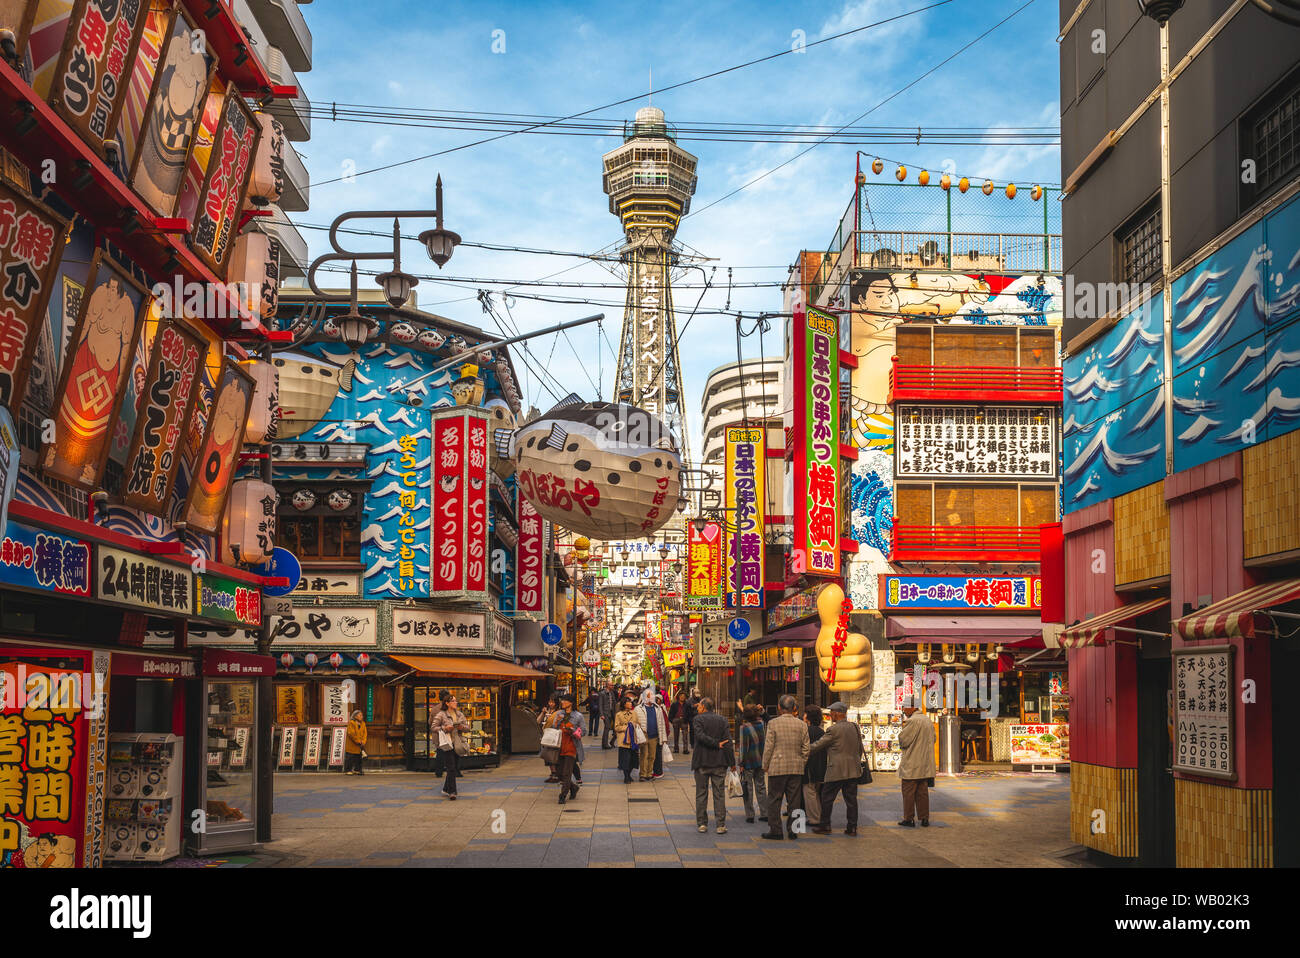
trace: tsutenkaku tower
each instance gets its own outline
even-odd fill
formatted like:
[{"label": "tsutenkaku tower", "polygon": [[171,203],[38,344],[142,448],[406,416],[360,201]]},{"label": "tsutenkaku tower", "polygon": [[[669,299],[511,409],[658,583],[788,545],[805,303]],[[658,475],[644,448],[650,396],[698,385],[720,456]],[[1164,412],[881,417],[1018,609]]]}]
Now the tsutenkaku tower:
[{"label": "tsutenkaku tower", "polygon": [[627,240],[620,252],[628,273],[626,301],[615,384],[615,400],[643,408],[662,418],[680,442],[684,462],[689,460],[688,437],[670,274],[677,257],[672,244],[680,220],[688,211],[695,188],[697,158],[677,145],[660,108],[639,108],[631,128],[625,127],[625,143],[603,156],[603,190],[609,197],[609,211],[620,217]]}]

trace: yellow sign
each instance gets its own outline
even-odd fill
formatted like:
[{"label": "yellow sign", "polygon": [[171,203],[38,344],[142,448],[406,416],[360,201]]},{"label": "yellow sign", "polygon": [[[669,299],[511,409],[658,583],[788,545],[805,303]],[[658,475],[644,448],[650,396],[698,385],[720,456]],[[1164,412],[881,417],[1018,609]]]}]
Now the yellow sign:
[{"label": "yellow sign", "polygon": [[684,667],[686,663],[686,653],[685,649],[669,649],[667,648],[663,650],[664,667],[671,669]]},{"label": "yellow sign", "polygon": [[749,651],[747,658],[747,664],[749,668],[790,667],[801,665],[803,649],[796,647],[769,647],[764,649]]}]

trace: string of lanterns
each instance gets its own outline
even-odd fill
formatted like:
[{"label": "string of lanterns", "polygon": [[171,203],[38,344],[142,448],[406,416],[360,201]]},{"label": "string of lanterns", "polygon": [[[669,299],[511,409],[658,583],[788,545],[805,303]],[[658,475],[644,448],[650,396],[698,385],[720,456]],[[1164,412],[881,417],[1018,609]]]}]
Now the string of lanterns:
[{"label": "string of lanterns", "polygon": [[[969,177],[962,176],[954,182],[952,175],[944,173],[939,177],[938,186],[946,192],[955,185],[960,193],[964,194],[972,187]],[[1045,191],[1041,185],[1035,183],[1030,190],[1030,197],[1035,203],[1042,198]],[[931,182],[931,173],[923,168],[916,177],[920,186],[928,186]],[[997,188],[991,179],[985,179],[980,190],[987,196],[991,195]],[[895,177],[901,183],[907,180],[908,168],[900,163],[895,171]],[[1008,182],[1003,190],[1008,199],[1015,199],[1018,189],[1015,183]],[[884,161],[876,157],[871,164],[871,171],[879,176],[884,171]],[[859,170],[855,178],[856,185],[860,188],[866,183],[866,174]]]}]

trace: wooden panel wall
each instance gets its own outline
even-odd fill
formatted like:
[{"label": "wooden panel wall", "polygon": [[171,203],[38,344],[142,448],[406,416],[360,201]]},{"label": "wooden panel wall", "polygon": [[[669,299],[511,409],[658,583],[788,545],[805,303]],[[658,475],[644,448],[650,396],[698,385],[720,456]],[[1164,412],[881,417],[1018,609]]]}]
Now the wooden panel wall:
[{"label": "wooden panel wall", "polygon": [[1173,618],[1181,616],[1184,603],[1190,602],[1195,609],[1206,596],[1212,602],[1222,600],[1256,583],[1243,566],[1243,510],[1240,454],[1235,453],[1176,474],[1165,480],[1165,496],[1170,509],[1171,594]]},{"label": "wooden panel wall", "polygon": [[[1114,768],[1075,762],[1071,763],[1071,806],[1070,817],[1071,837],[1074,842],[1117,857],[1136,858],[1138,854],[1138,826],[1136,776],[1136,768]],[[1093,823],[1098,809],[1104,814],[1104,829],[1094,832]]]},{"label": "wooden panel wall", "polygon": [[1170,575],[1170,532],[1169,509],[1164,497],[1164,482],[1160,481],[1116,498],[1114,506],[1116,584],[1122,584]]},{"label": "wooden panel wall", "polygon": [[1248,447],[1243,451],[1244,557],[1252,558],[1300,549],[1300,474],[1300,429],[1262,443]]},{"label": "wooden panel wall", "polygon": [[1273,867],[1273,822],[1272,793],[1270,789],[1243,789],[1212,783],[1180,779],[1175,781],[1176,867]]}]

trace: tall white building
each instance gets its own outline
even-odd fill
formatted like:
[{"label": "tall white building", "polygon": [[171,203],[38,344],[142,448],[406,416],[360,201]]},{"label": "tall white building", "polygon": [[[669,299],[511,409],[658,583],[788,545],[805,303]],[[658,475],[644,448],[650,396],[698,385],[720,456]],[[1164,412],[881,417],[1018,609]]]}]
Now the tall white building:
[{"label": "tall white building", "polygon": [[727,364],[714,369],[707,378],[701,404],[703,445],[701,467],[721,478],[724,463],[724,428],[747,419],[767,421],[781,416],[783,365],[782,357],[762,357]]}]

